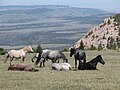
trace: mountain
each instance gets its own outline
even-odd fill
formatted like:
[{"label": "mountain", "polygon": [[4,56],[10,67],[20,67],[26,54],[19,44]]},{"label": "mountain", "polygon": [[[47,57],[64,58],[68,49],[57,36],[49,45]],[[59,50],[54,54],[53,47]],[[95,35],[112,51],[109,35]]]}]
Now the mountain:
[{"label": "mountain", "polygon": [[23,45],[36,45],[40,43],[41,44],[46,44],[47,47],[49,43],[50,44],[54,46],[52,47],[55,47],[54,44],[58,46],[57,47],[61,48],[70,46],[73,42],[74,43],[81,37],[92,27],[102,22],[102,20],[114,14],[109,12],[97,9],[85,8],[72,7],[63,5],[39,5],[37,6],[0,6],[0,45],[16,46]]},{"label": "mountain", "polygon": [[104,19],[103,23],[99,24],[99,25],[94,27],[87,32],[88,33],[84,35],[76,44],[80,45],[78,44],[82,43],[86,49],[96,48],[97,50],[97,48],[100,49],[100,48],[103,49],[115,49],[120,48],[120,14],[119,14],[112,16],[108,18]]}]

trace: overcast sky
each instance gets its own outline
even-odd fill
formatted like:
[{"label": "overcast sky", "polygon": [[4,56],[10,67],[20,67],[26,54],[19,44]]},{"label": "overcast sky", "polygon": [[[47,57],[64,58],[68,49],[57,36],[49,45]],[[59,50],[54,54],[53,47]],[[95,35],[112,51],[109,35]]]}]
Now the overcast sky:
[{"label": "overcast sky", "polygon": [[120,0],[0,0],[0,4],[1,6],[8,5],[65,5],[77,7],[84,8],[95,8],[104,10],[112,12],[119,12],[120,14]]}]

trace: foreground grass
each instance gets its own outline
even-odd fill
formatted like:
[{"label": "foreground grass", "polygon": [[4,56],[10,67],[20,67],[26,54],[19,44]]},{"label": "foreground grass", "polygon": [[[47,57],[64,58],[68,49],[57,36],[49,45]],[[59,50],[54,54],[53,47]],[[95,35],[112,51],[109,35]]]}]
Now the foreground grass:
[{"label": "foreground grass", "polygon": [[[0,56],[0,90],[57,90],[55,89],[60,90],[120,90],[120,62],[119,60],[120,56],[120,52],[112,51],[99,51],[101,52],[95,51],[86,51],[87,57],[87,61],[91,60],[93,58],[99,54],[101,54],[104,59],[106,63],[104,66],[100,64],[98,64],[98,71],[96,70],[86,71],[88,70],[80,71],[81,70],[73,71],[57,71],[51,70],[51,63],[50,61],[46,62],[46,67],[42,68],[38,68],[39,70],[39,72],[27,72],[21,71],[23,72],[17,71],[9,71],[7,70],[9,63],[10,62],[4,63],[3,62],[4,58],[5,60],[5,56]],[[35,67],[33,63],[30,61],[31,57],[35,54],[28,54],[27,59],[26,57],[25,63],[28,65],[32,65],[30,66]],[[74,66],[74,59],[69,57],[69,53],[68,52],[64,54],[68,57],[68,58],[71,65]],[[15,60],[12,62],[17,63],[20,61]]]}]

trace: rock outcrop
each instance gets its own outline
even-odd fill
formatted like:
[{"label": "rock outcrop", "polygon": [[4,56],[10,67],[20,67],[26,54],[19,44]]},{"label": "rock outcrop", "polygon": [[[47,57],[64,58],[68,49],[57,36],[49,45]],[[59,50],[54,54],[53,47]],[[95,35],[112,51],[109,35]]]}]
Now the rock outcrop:
[{"label": "rock outcrop", "polygon": [[84,35],[77,43],[76,41],[76,45],[80,45],[80,42],[82,42],[84,46],[84,49],[90,49],[91,47],[95,47],[96,49],[100,47],[103,49],[115,48],[115,49],[120,46],[120,14],[117,14],[117,15],[107,18],[102,22],[104,23],[98,24],[100,25],[94,27],[89,31],[88,31],[86,35]]}]

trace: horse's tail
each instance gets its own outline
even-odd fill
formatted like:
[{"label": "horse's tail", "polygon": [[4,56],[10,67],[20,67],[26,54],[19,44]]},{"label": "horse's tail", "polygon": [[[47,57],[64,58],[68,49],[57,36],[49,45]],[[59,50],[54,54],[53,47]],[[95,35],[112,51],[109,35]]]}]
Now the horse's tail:
[{"label": "horse's tail", "polygon": [[36,59],[35,65],[39,65],[37,64],[39,63],[41,58],[41,54],[39,53],[37,60]]},{"label": "horse's tail", "polygon": [[84,58],[83,56],[83,62],[86,63],[86,53],[84,51],[83,54]]}]

